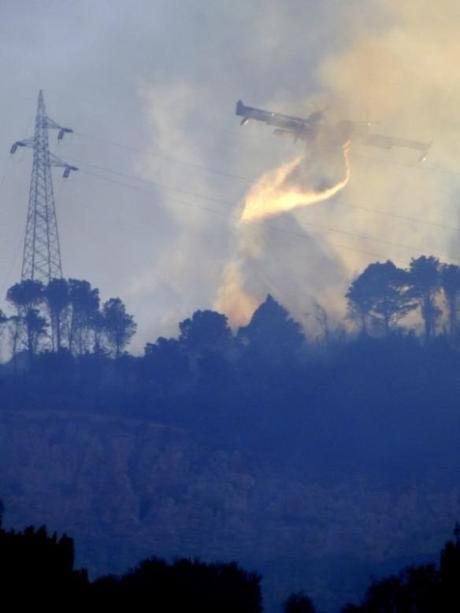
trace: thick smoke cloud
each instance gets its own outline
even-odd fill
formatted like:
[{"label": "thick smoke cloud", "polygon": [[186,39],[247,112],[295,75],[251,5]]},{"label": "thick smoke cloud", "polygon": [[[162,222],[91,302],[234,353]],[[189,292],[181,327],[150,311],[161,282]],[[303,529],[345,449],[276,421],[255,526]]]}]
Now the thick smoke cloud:
[{"label": "thick smoke cloud", "polygon": [[[133,7],[120,0],[34,3],[3,0],[0,6],[0,67],[6,84],[0,106],[5,121],[0,128],[0,141],[6,154],[10,143],[32,131],[36,92],[43,87],[50,115],[77,131],[57,152],[80,166],[83,171],[67,183],[56,177],[56,190],[66,276],[89,278],[105,295],[120,295],[137,318],[140,330],[135,349],[160,334],[176,333],[175,323],[195,309],[227,304],[236,325],[249,315],[252,307],[270,291],[308,325],[315,299],[336,315],[344,314],[343,293],[352,276],[369,261],[390,257],[403,264],[420,252],[455,257],[455,233],[448,229],[383,215],[387,213],[457,226],[455,201],[459,88],[454,81],[458,49],[458,10],[453,2],[411,2],[409,6],[390,1],[355,2],[282,0],[224,3],[205,1],[174,2],[138,0]],[[264,125],[239,126],[233,107],[238,97],[253,105],[299,115],[328,105],[330,117],[375,121],[378,132],[434,142],[425,166],[417,165],[412,152],[372,150],[351,146],[352,177],[347,189],[334,199],[249,228],[242,233],[237,224],[246,191],[259,176],[302,153],[302,145],[277,138]],[[4,255],[1,273],[6,287],[19,275],[21,236],[25,219],[30,152],[22,152],[18,158],[4,160],[5,179],[1,187],[5,221],[0,229]],[[229,286],[246,291],[246,301],[240,309]]]},{"label": "thick smoke cloud", "polygon": [[[460,89],[454,77],[459,51],[459,9],[456,3],[446,0],[435,4],[422,0],[406,3],[379,0],[374,3],[374,18],[354,34],[347,47],[338,54],[329,55],[320,65],[321,82],[341,112],[355,119],[363,118],[375,122],[374,130],[432,143],[427,161],[418,165],[413,153],[394,150],[390,152],[371,152],[355,148],[354,164],[354,179],[344,198],[344,210],[348,204],[452,226],[458,225],[454,195],[458,182],[458,143],[457,132]],[[396,244],[383,250],[396,260],[403,261],[419,252],[431,252],[446,257],[459,257],[452,232],[443,232],[434,226],[371,215],[364,213],[354,216],[353,228],[358,232],[386,238]],[[362,263],[360,258],[343,254],[342,258],[350,270]],[[410,245],[412,250],[395,245]],[[363,242],[363,248],[371,243]]]},{"label": "thick smoke cloud", "polygon": [[[433,253],[445,259],[455,258],[455,233],[444,226],[456,226],[454,196],[457,181],[456,172],[457,147],[452,128],[457,112],[458,87],[452,82],[458,55],[457,8],[452,2],[443,2],[435,8],[428,2],[416,2],[411,8],[378,0],[363,14],[362,3],[351,4],[336,11],[335,24],[327,23],[333,32],[339,22],[345,25],[345,33],[335,50],[325,45],[316,65],[305,73],[304,88],[294,87],[290,92],[280,91],[274,78],[272,92],[262,100],[256,96],[262,107],[283,109],[304,114],[325,104],[332,120],[345,118],[373,123],[372,129],[379,133],[432,142],[428,160],[421,165],[416,152],[395,149],[388,152],[352,145],[352,180],[346,191],[328,203],[291,213],[288,218],[279,218],[275,228],[240,229],[231,213],[226,231],[237,236],[228,242],[229,260],[223,272],[215,306],[227,310],[236,324],[243,322],[254,304],[270,290],[306,323],[311,316],[313,300],[318,300],[334,314],[343,316],[345,307],[342,296],[352,276],[371,260],[391,258],[402,265],[421,253]],[[298,151],[294,145],[277,141],[264,126],[254,125],[235,156],[229,156],[231,170],[241,173],[255,172],[254,155],[264,170],[291,159]],[[255,52],[248,60],[254,69],[261,55]],[[244,78],[238,74],[236,88],[244,89]],[[206,218],[205,227],[217,228],[219,224]],[[270,38],[260,35],[259,42],[262,48]],[[310,30],[306,24],[302,40],[307,40]],[[247,253],[255,242],[257,246],[256,253]],[[283,20],[278,20],[278,35],[282,30]]]}]

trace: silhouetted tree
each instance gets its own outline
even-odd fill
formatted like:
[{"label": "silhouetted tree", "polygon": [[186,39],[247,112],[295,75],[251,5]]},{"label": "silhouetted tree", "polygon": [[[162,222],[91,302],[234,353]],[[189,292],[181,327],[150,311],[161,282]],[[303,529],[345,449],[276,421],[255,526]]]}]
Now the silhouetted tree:
[{"label": "silhouetted tree", "polygon": [[128,343],[135,332],[137,327],[132,315],[128,314],[123,303],[120,298],[112,298],[104,303],[102,311],[103,320],[101,322],[104,332],[106,338],[111,351],[115,358],[119,358],[123,350]]},{"label": "silhouetted tree", "polygon": [[[15,330],[14,337],[15,335],[14,350],[18,350],[19,340],[23,340],[30,355],[36,351],[36,341],[42,337],[46,328],[46,323],[39,319],[40,316],[36,307],[43,302],[44,294],[44,287],[41,282],[34,280],[25,280],[10,287],[7,292],[7,300],[16,308]],[[31,309],[34,309],[34,313],[30,314]]]},{"label": "silhouetted tree", "polygon": [[184,559],[177,560],[171,565],[160,559],[152,558],[141,562],[134,570],[118,578],[108,577],[97,580],[94,584],[92,592],[97,605],[102,604],[107,608],[114,606],[136,611],[144,609],[146,605],[163,613],[175,613],[179,611],[200,611],[200,613],[258,613],[262,612],[260,585],[260,576],[245,571],[236,564],[206,564],[197,560],[192,561]]},{"label": "silhouetted tree", "polygon": [[69,292],[71,308],[71,316],[69,336],[69,347],[73,354],[80,355],[92,350],[96,344],[96,335],[100,326],[100,318],[99,307],[100,303],[99,292],[98,288],[92,288],[89,282],[84,280],[69,279]]},{"label": "silhouetted tree", "polygon": [[93,314],[91,320],[91,324],[94,335],[94,353],[101,355],[105,353],[104,347],[105,343],[104,341],[107,337],[106,332],[106,327],[105,320],[103,312],[99,310]]},{"label": "silhouetted tree", "polygon": [[23,321],[24,321],[27,333],[27,344],[28,352],[30,357],[38,353],[41,339],[47,336],[48,323],[45,317],[41,315],[40,311],[35,308],[29,308],[26,312]]},{"label": "silhouetted tree", "polygon": [[441,266],[441,284],[445,297],[448,310],[449,328],[449,332],[452,339],[456,337],[458,330],[458,312],[460,305],[460,266],[449,264],[445,264]]},{"label": "silhouetted tree", "polygon": [[429,340],[434,335],[437,321],[442,312],[436,304],[436,299],[440,286],[441,281],[440,270],[440,263],[438,259],[432,256],[422,256],[411,260],[409,272],[409,295],[417,301],[424,322],[425,340]]},{"label": "silhouetted tree", "polygon": [[373,304],[372,296],[368,291],[366,284],[361,275],[354,280],[347,292],[346,297],[348,301],[349,318],[359,323],[361,333],[367,335],[369,330],[369,320]]},{"label": "silhouetted tree", "polygon": [[163,391],[167,391],[174,382],[184,378],[189,374],[189,362],[187,356],[178,340],[159,337],[155,343],[147,343],[145,347],[143,370],[146,380],[156,382],[159,387]]},{"label": "silhouetted tree", "polygon": [[302,592],[298,592],[290,595],[285,602],[284,607],[284,613],[315,613],[316,610],[310,598]]},{"label": "silhouetted tree", "polygon": [[49,535],[44,527],[37,529],[28,526],[23,532],[7,531],[0,527],[0,578],[2,603],[10,602],[8,606],[22,610],[26,602],[30,605],[33,600],[33,608],[43,608],[47,610],[64,610],[83,603],[87,596],[88,580],[86,571],[74,571],[74,556],[73,541],[65,535],[58,539],[57,534]]},{"label": "silhouetted tree", "polygon": [[359,321],[363,333],[367,333],[369,320],[373,321],[382,326],[387,335],[396,322],[417,306],[413,299],[409,295],[407,290],[408,284],[408,276],[405,271],[396,267],[391,261],[370,264],[352,283],[346,295],[349,305],[350,317]]},{"label": "silhouetted tree", "polygon": [[62,339],[62,329],[64,322],[64,314],[70,302],[69,282],[62,278],[57,278],[51,280],[44,289],[44,296],[50,317],[53,349],[58,352],[62,346],[61,337]]},{"label": "silhouetted tree", "polygon": [[342,613],[450,613],[460,611],[460,529],[457,524],[454,534],[454,541],[447,542],[441,552],[439,568],[432,564],[408,567],[396,575],[374,581],[367,590],[361,605],[354,605],[350,604],[342,608]]},{"label": "silhouetted tree", "polygon": [[439,611],[460,611],[460,525],[457,523],[454,530],[454,539],[447,542],[441,552],[439,569],[440,589],[441,594]]},{"label": "silhouetted tree", "polygon": [[180,332],[179,342],[188,355],[198,356],[208,351],[219,352],[225,352],[229,347],[232,340],[232,334],[228,325],[228,321],[226,316],[217,312],[209,310],[198,310],[189,318],[179,323]]},{"label": "silhouetted tree", "polygon": [[361,605],[348,605],[342,608],[342,613],[435,613],[448,613],[448,611],[440,607],[438,574],[434,564],[415,567],[409,567],[396,576],[392,576],[374,581],[367,590]]},{"label": "silhouetted tree", "polygon": [[300,324],[293,320],[285,308],[278,303],[272,296],[268,295],[265,301],[255,311],[248,325],[240,328],[238,332],[238,339],[253,352],[273,363],[279,363],[286,359],[291,359],[299,350],[305,341],[305,337]]},{"label": "silhouetted tree", "polygon": [[41,303],[43,301],[44,293],[44,287],[41,282],[34,280],[24,280],[10,287],[7,292],[7,300],[19,311],[34,307]]},{"label": "silhouetted tree", "polygon": [[9,339],[10,343],[11,353],[13,357],[17,354],[19,350],[19,346],[21,339],[21,334],[23,331],[23,326],[22,319],[17,315],[13,315],[8,318],[7,329],[9,332]]}]

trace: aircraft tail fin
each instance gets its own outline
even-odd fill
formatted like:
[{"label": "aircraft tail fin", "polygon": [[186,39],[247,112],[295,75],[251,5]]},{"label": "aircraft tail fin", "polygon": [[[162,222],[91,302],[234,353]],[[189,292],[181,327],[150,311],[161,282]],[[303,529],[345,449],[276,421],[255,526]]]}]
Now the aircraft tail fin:
[{"label": "aircraft tail fin", "polygon": [[236,106],[236,115],[240,115],[240,116],[244,114],[244,110],[245,106],[242,100],[238,100]]}]

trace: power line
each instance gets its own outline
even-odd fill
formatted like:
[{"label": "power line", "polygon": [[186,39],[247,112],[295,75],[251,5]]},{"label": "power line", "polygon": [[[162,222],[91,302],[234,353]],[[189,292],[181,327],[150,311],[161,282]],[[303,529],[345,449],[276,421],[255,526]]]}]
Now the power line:
[{"label": "power line", "polygon": [[[132,180],[159,188],[162,190],[183,193],[187,195],[212,202],[225,204],[229,206],[234,206],[234,202],[214,197],[192,192],[193,191],[167,185],[164,184],[155,180],[145,179],[141,177],[138,177],[97,165],[86,163],[75,158],[69,158],[85,167],[92,168],[97,170],[130,180]],[[87,174],[91,174],[89,171],[83,171]]]},{"label": "power line", "polygon": [[[341,234],[368,241],[376,242],[412,251],[414,251],[415,247],[376,237],[360,234],[350,231],[325,226],[311,222],[307,222],[303,221],[304,224],[320,230],[324,232]],[[152,193],[151,190],[129,184],[92,172],[81,170],[83,172],[101,180],[105,181],[147,193]],[[168,197],[168,199],[188,207],[198,208],[227,218],[227,215],[221,211],[173,197]],[[282,232],[295,235],[306,239],[305,235],[274,226],[266,223],[265,226],[278,232]],[[382,257],[382,256],[357,248],[341,245],[341,247],[375,257]],[[227,204],[231,204],[234,208],[235,204],[228,201],[219,200]],[[460,261],[455,258],[449,258],[454,261]]]},{"label": "power line", "polygon": [[[179,192],[200,199],[225,205],[234,208],[236,202],[214,197],[171,186],[155,181],[131,175],[98,165],[80,162],[84,166],[125,179],[142,183],[169,192]],[[304,224],[325,232],[342,234],[363,240],[377,242],[413,251],[414,247],[379,238],[321,225],[316,223],[304,221]],[[348,209],[362,210],[374,214],[383,215],[401,220],[420,223],[458,232],[460,229],[448,225],[421,219],[355,205],[346,205]],[[122,181],[116,180],[88,170],[81,170],[86,174],[111,183],[138,190],[151,193],[151,191]],[[177,198],[168,196],[169,199],[183,205],[201,209],[214,214],[222,215],[221,211]],[[141,149],[132,147],[104,139],[100,139],[101,141],[135,151],[141,152]],[[229,173],[222,173],[233,179],[242,180],[253,184],[254,180]],[[374,256],[377,255],[366,251],[342,245],[342,247]],[[276,231],[291,233],[275,226],[269,226]],[[191,164],[204,169],[215,171],[204,166]]]},{"label": "power line", "polygon": [[[177,191],[202,199],[224,204],[233,207],[235,203],[230,201],[219,198],[211,197],[196,193],[180,188],[176,188],[162,184],[156,181],[149,180],[122,173],[100,166],[88,164],[90,167],[119,176],[130,179],[153,185],[167,191]],[[414,222],[426,225],[437,227],[455,232],[460,232],[460,228],[437,222],[434,222],[414,217],[401,215],[367,207],[352,205],[346,205],[347,209],[361,210],[372,214],[376,214],[395,218],[413,223]]]},{"label": "power line", "polygon": [[[221,204],[220,203],[233,207],[235,203],[221,198],[213,197],[195,193],[184,189],[166,185],[154,180],[146,179],[124,173],[105,167],[93,164],[86,163],[75,158],[71,158],[78,163],[88,167],[128,179],[152,185],[160,188],[165,191],[175,191],[198,198]],[[420,218],[410,216],[406,216],[378,209],[355,205],[351,205],[347,204],[345,208],[355,210],[361,210],[373,214],[382,215],[405,221],[436,227],[455,232],[460,232],[460,228],[437,222],[430,221]],[[247,179],[247,183],[254,183],[257,179],[252,180]]]},{"label": "power line", "polygon": [[[177,158],[158,147],[156,151],[152,150],[147,151],[144,149],[130,145],[84,133],[75,131],[75,133],[88,139],[102,142],[111,146],[127,150],[138,153],[153,155],[157,157],[163,157],[168,160],[177,163],[201,169],[206,171],[242,181],[246,183],[252,183],[252,180],[244,176],[212,168],[206,165],[193,162]],[[428,171],[434,173],[439,173],[460,176],[460,171],[450,170],[437,166],[433,166],[426,162],[420,163],[421,162],[411,163],[398,161],[393,158],[379,159],[365,153],[360,149],[353,148],[353,155],[379,164],[388,164],[404,168],[409,168],[421,172]],[[233,135],[242,134],[242,132],[237,130],[233,131],[225,130]]]},{"label": "power line", "polygon": [[[150,194],[154,193],[152,189],[142,187],[129,184],[100,174],[85,170],[80,168],[80,172],[96,178],[113,184],[122,186],[142,192]],[[188,202],[178,198],[168,196],[168,199],[183,205],[204,210],[215,214],[222,215],[221,211],[195,203]]]},{"label": "power line", "polygon": [[414,223],[413,222],[436,227],[455,232],[460,232],[460,228],[458,227],[448,225],[412,217],[408,216],[401,215],[384,211],[377,209],[372,209],[355,205],[347,205],[346,209],[347,208],[362,210],[369,213],[374,214],[386,216]]},{"label": "power line", "polygon": [[111,140],[98,137],[75,131],[75,133],[91,140],[95,140],[112,146],[133,152],[156,157],[161,157],[168,161],[202,170],[208,173],[217,175],[250,184],[252,181],[246,177],[237,174],[231,173],[218,169],[212,168],[206,165],[177,158],[165,152],[159,148],[155,150],[150,149],[147,151],[138,147],[127,145]]},{"label": "power line", "polygon": [[[304,224],[317,229],[324,231],[324,232],[335,233],[346,235],[356,238],[373,242],[377,242],[391,246],[412,251],[414,251],[414,246],[407,245],[388,240],[361,234],[345,230],[340,229],[332,228],[314,223],[308,222],[303,221]],[[285,230],[271,226],[269,226],[283,232]],[[460,259],[450,258],[452,260],[460,262]],[[366,253],[369,255],[375,255],[368,252]]]},{"label": "power line", "polygon": [[[72,157],[77,162],[100,171],[133,181],[133,180],[166,191],[170,191],[182,193],[197,198],[220,204],[224,204],[228,207],[234,208],[235,202],[192,192],[191,191],[166,185],[158,182],[131,175],[98,165],[92,164],[87,164]],[[311,222],[304,221],[305,224],[326,232],[342,234],[365,240],[381,243],[413,251],[414,247],[390,241],[356,233],[350,231],[327,227]],[[347,208],[351,208],[388,216],[412,222],[416,221],[427,225],[431,225],[454,231],[459,231],[458,228],[410,217],[407,217],[365,207],[360,207],[353,205],[348,205]],[[84,173],[106,181],[115,184],[121,185],[129,188],[151,193],[151,190],[143,189],[125,182],[115,180],[97,173],[82,169],[80,170]],[[198,208],[221,216],[222,212],[211,208],[177,198],[168,196],[169,199],[183,205]],[[363,252],[369,255],[376,255],[356,249],[352,250]],[[281,229],[275,228],[276,232]]]}]

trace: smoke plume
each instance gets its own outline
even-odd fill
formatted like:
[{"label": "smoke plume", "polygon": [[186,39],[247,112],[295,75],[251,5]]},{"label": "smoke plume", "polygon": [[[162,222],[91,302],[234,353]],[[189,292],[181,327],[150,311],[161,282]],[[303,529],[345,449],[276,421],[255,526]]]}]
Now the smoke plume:
[{"label": "smoke plume", "polygon": [[[315,298],[334,313],[344,314],[343,294],[350,279],[370,261],[391,258],[398,264],[406,265],[409,259],[423,253],[436,255],[445,260],[456,257],[454,236],[448,225],[456,226],[457,217],[454,196],[458,181],[459,140],[456,132],[459,116],[460,87],[456,83],[455,72],[460,54],[460,9],[455,2],[444,0],[435,4],[427,0],[416,0],[406,3],[389,0],[376,0],[363,23],[359,4],[349,4],[340,17],[348,29],[348,39],[340,50],[325,56],[318,65],[317,76],[322,101],[327,100],[330,121],[343,119],[370,122],[374,133],[432,143],[425,163],[419,161],[417,152],[395,148],[387,151],[350,143],[351,181],[348,164],[345,178],[333,188],[300,190],[287,180],[294,168],[308,163],[308,158],[286,161],[260,178],[249,190],[243,201],[242,220],[256,223],[270,216],[287,242],[292,242],[283,214],[290,210],[291,221],[310,244],[310,249],[319,250],[335,263],[335,274],[330,273],[331,267],[312,269],[311,259],[294,258],[294,265],[287,275],[308,279],[308,289],[298,289],[305,294],[315,288]],[[263,260],[267,274],[280,283],[269,289],[294,311],[298,302],[287,290],[289,283],[277,274],[287,259],[282,253],[280,262],[273,262],[268,238],[255,257],[244,257],[240,247],[248,241],[239,241],[239,254],[230,267],[234,274],[237,266],[240,287]],[[230,290],[233,279],[226,271],[217,304],[225,310],[227,305],[222,297],[230,297],[231,311],[235,309],[235,295]],[[303,115],[307,116],[316,103],[314,96],[303,103]],[[237,225],[234,231],[240,235],[241,227]],[[289,111],[278,106],[272,110]],[[258,130],[268,129],[259,123]],[[313,202],[318,206],[304,208]]]}]

